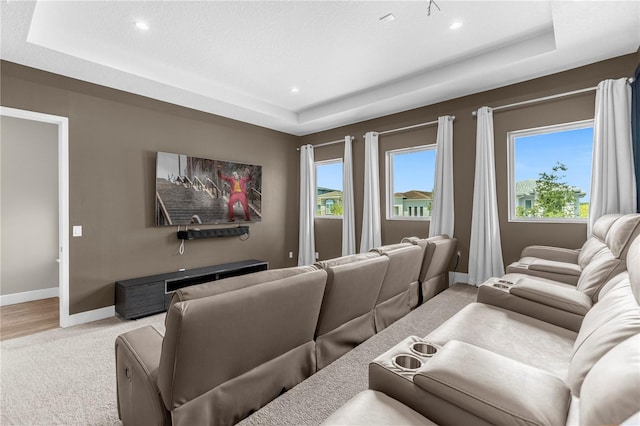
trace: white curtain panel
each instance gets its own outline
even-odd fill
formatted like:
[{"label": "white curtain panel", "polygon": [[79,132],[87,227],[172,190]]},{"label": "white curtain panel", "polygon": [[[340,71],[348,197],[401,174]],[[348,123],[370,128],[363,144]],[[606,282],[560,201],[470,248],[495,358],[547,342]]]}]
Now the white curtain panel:
[{"label": "white curtain panel", "polygon": [[355,227],[354,198],[353,185],[352,143],[351,136],[346,136],[344,143],[343,170],[343,211],[342,234],[342,256],[356,254]]},{"label": "white curtain panel", "polygon": [[596,92],[591,188],[588,235],[591,235],[591,229],[596,220],[603,215],[617,213],[634,213],[636,209],[636,188],[631,131],[631,88],[626,78],[614,80],[606,80],[599,83]]},{"label": "white curtain panel", "polygon": [[429,237],[445,234],[453,238],[454,228],[454,195],[453,172],[453,117],[449,116],[438,117],[437,143],[436,162],[436,169],[432,208],[429,232]]},{"label": "white curtain panel", "polygon": [[314,215],[316,194],[315,193],[315,180],[314,149],[312,145],[305,145],[300,148],[300,212],[299,235],[299,249],[298,266],[312,265],[315,261]]},{"label": "white curtain panel", "polygon": [[365,135],[365,163],[364,186],[364,194],[363,217],[360,251],[362,253],[368,252],[372,248],[381,246],[381,229],[380,206],[379,175],[378,148],[378,132],[367,132]]},{"label": "white curtain panel", "polygon": [[494,135],[492,111],[487,107],[483,107],[478,110],[477,117],[477,131],[475,172],[469,261],[469,283],[477,286],[491,277],[504,275],[504,265],[502,256],[496,190],[495,164],[494,153]]}]

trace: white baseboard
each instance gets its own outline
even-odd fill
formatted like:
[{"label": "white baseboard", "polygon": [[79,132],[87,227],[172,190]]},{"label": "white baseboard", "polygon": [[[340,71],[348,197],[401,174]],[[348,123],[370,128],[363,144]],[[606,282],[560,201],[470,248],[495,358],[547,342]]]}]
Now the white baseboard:
[{"label": "white baseboard", "polygon": [[60,325],[63,327],[68,327],[87,323],[104,319],[110,318],[115,316],[115,306],[108,306],[106,307],[76,314],[69,315],[67,321],[63,324]]},{"label": "white baseboard", "polygon": [[468,273],[453,272],[449,272],[449,281],[450,285],[452,285],[457,282],[462,283],[469,283],[469,277]]},{"label": "white baseboard", "polygon": [[0,296],[0,306],[10,305],[32,301],[56,297],[59,297],[59,287],[52,287],[50,288],[30,291],[18,293],[9,294]]}]

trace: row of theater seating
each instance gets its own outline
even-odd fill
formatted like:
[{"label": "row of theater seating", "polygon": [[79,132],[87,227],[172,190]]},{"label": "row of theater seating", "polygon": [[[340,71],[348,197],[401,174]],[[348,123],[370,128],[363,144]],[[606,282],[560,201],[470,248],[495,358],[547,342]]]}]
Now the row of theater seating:
[{"label": "row of theater seating", "polygon": [[125,425],[212,424],[221,425],[234,424],[357,346],[448,286],[448,267],[456,245],[456,239],[441,236],[427,239],[411,238],[401,243],[376,248],[367,253],[341,257],[306,266],[269,270],[183,288],[174,293],[166,314],[164,335],[150,325],[117,336],[115,346],[119,417]]},{"label": "row of theater seating", "polygon": [[410,336],[371,362],[369,368],[369,389],[357,395],[325,421],[325,425],[367,424],[458,425],[515,424],[548,425],[640,425],[640,236],[640,214],[604,216],[594,226],[593,235],[579,251],[537,246],[526,248],[520,260],[508,267],[506,276],[490,279],[479,287],[478,301],[467,306],[425,337]]}]

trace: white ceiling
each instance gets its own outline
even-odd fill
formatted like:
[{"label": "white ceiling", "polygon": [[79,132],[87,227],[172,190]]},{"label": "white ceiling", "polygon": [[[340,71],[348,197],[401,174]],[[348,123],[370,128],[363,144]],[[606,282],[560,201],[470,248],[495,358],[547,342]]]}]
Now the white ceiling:
[{"label": "white ceiling", "polygon": [[[640,45],[640,1],[462,1],[438,0],[428,17],[428,0],[404,1],[30,1],[1,0],[1,58],[13,62],[297,135],[307,134],[450,99],[542,76],[636,51]],[[142,32],[133,25],[137,21],[147,22],[151,29]],[[379,19],[392,12],[396,19],[386,24]],[[455,20],[464,23],[457,31],[448,28]],[[290,92],[293,86],[300,88],[298,93]]]}]

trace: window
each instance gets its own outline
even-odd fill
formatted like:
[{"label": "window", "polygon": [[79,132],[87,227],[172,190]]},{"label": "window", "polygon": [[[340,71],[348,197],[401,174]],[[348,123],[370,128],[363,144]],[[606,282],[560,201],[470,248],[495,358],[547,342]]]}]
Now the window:
[{"label": "window", "polygon": [[343,164],[341,159],[333,159],[335,160],[319,161],[315,163],[316,187],[316,217],[329,218],[341,218],[343,214],[343,195],[342,168]]},{"label": "window", "polygon": [[394,220],[408,219],[413,220],[426,220],[430,218],[432,208],[435,173],[436,145],[428,145],[409,148],[387,151],[386,156],[387,212],[387,219]]},{"label": "window", "polygon": [[592,150],[593,144],[593,120],[583,121],[512,132],[508,132],[509,168],[509,221],[541,221],[564,222],[586,221],[588,217],[590,194]]}]

